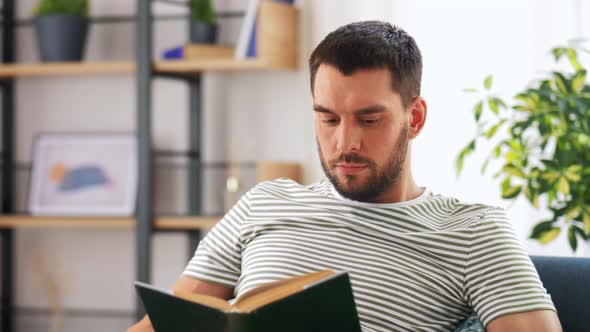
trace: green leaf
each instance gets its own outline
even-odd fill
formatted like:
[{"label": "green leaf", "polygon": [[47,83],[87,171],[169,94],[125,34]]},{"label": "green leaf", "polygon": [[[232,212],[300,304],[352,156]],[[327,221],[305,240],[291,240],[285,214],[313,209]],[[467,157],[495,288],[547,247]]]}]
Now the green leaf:
[{"label": "green leaf", "polygon": [[63,15],[74,16],[89,16],[89,0],[40,0],[36,5],[33,10],[33,16]]},{"label": "green leaf", "polygon": [[510,139],[508,142],[510,147],[515,151],[522,151],[522,146],[520,142],[516,139]]},{"label": "green leaf", "polygon": [[456,160],[456,166],[457,176],[459,175],[463,168],[464,161],[465,157],[473,152],[475,148],[475,140],[472,140],[462,149],[458,156]]},{"label": "green leaf", "polygon": [[572,165],[567,168],[567,172],[580,173],[582,171],[583,167],[580,165]]},{"label": "green leaf", "polygon": [[508,174],[512,176],[515,176],[519,178],[526,178],[526,176],[524,172],[513,165],[506,165],[503,167],[503,171]]},{"label": "green leaf", "polygon": [[561,57],[566,51],[566,49],[561,47],[556,47],[551,50],[552,55],[553,54],[555,61],[558,61]]},{"label": "green leaf", "polygon": [[565,170],[565,175],[568,180],[572,182],[577,182],[581,180],[581,174],[582,167],[579,165],[573,165],[569,167]]},{"label": "green leaf", "polygon": [[555,200],[556,198],[556,192],[553,190],[551,190],[547,192],[548,200],[548,204],[550,207]]},{"label": "green leaf", "polygon": [[502,190],[502,198],[507,199],[511,199],[519,195],[522,189],[522,187],[520,186],[516,186],[512,187],[509,187]]},{"label": "green leaf", "polygon": [[541,159],[541,162],[546,166],[550,168],[558,168],[560,167],[559,163],[553,160],[549,159]]},{"label": "green leaf", "polygon": [[545,232],[544,232],[539,236],[538,241],[542,244],[547,244],[554,240],[560,233],[562,229],[555,227]]},{"label": "green leaf", "polygon": [[541,175],[541,177],[551,183],[555,182],[560,176],[558,172],[556,171],[549,171]]},{"label": "green leaf", "polygon": [[495,99],[493,98],[489,98],[488,101],[488,105],[492,112],[497,115],[499,114],[499,110],[498,105]]},{"label": "green leaf", "polygon": [[211,25],[216,23],[216,16],[215,12],[213,8],[212,0],[190,0],[191,16],[193,21],[206,23]]},{"label": "green leaf", "polygon": [[582,239],[587,240],[589,239],[589,237],[582,229],[575,225],[571,225],[570,227],[574,228],[574,230]]},{"label": "green leaf", "polygon": [[575,206],[569,210],[566,214],[565,218],[566,222],[577,219],[578,215],[579,216],[581,211],[581,207],[579,206]]},{"label": "green leaf", "polygon": [[549,221],[545,221],[537,223],[533,228],[529,237],[531,239],[539,239],[540,236],[545,232],[550,230],[554,228],[553,223],[554,225],[554,220],[547,220]]},{"label": "green leaf", "polygon": [[480,171],[482,175],[483,174],[484,174],[488,166],[490,159],[490,157],[488,157],[484,162]]},{"label": "green leaf", "polygon": [[486,77],[484,81],[484,86],[486,90],[490,90],[492,85],[493,76],[491,75],[490,75]]},{"label": "green leaf", "polygon": [[562,176],[561,178],[560,176],[558,183],[558,188],[557,186],[558,191],[567,196],[570,194],[570,186],[568,180],[565,178],[567,177]]},{"label": "green leaf", "polygon": [[494,97],[492,98],[496,104],[500,107],[505,108],[507,108],[507,106],[505,102],[501,99],[497,97]]},{"label": "green leaf", "polygon": [[572,90],[577,93],[581,92],[581,91],[584,86],[586,79],[586,72],[585,70],[581,70],[576,73],[572,81]]},{"label": "green leaf", "polygon": [[572,66],[576,71],[580,71],[583,67],[580,64],[577,59],[577,53],[575,49],[569,48],[567,50],[567,56]]},{"label": "green leaf", "polygon": [[500,156],[501,152],[501,145],[498,145],[494,148],[493,153],[494,157],[497,158]]},{"label": "green leaf", "polygon": [[493,126],[486,132],[484,134],[488,139],[492,138],[496,133],[498,130],[506,121],[504,118],[502,121]]},{"label": "green leaf", "polygon": [[569,92],[567,88],[566,81],[565,77],[560,73],[558,72],[554,72],[554,79],[553,81],[556,86],[561,93],[565,95],[567,95]]},{"label": "green leaf", "polygon": [[568,238],[570,245],[574,252],[577,250],[577,239],[576,234],[574,228],[570,227],[568,230]]},{"label": "green leaf", "polygon": [[518,160],[520,156],[519,155],[517,152],[510,150],[512,151],[508,151],[504,156],[506,160],[506,162],[511,164]]},{"label": "green leaf", "polygon": [[483,110],[483,102],[481,101],[479,102],[478,102],[474,108],[474,113],[476,122],[479,121],[481,115]]},{"label": "green leaf", "polygon": [[590,234],[590,212],[586,211],[585,211],[583,215],[583,219],[584,229],[586,232],[586,233]]},{"label": "green leaf", "polygon": [[531,109],[536,107],[536,103],[533,97],[528,93],[520,93],[513,98],[524,103],[526,107],[526,109]]},{"label": "green leaf", "polygon": [[525,189],[525,195],[529,201],[534,207],[538,209],[539,207],[538,200],[539,202],[539,196],[533,188],[532,190],[530,186],[527,186]]},{"label": "green leaf", "polygon": [[463,92],[474,93],[480,92],[479,91],[479,90],[472,88],[467,88],[463,89]]}]

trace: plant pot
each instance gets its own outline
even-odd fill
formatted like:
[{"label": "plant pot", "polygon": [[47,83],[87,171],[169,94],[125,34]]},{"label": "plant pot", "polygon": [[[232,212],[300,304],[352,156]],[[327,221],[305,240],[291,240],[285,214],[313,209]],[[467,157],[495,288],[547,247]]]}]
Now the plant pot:
[{"label": "plant pot", "polygon": [[217,35],[218,29],[217,25],[191,21],[189,25],[189,34],[191,43],[208,44],[215,44],[217,40]]},{"label": "plant pot", "polygon": [[63,15],[49,15],[35,17],[33,22],[40,54],[41,61],[46,62],[81,61],[83,57],[86,41],[88,29],[88,18],[84,17]]}]

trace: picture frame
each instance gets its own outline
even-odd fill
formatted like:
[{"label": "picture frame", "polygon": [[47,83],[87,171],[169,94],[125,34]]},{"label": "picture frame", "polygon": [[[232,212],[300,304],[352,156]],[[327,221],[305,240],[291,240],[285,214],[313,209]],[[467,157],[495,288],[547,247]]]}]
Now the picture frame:
[{"label": "picture frame", "polygon": [[35,141],[29,196],[29,210],[32,215],[93,216],[131,216],[135,211],[137,188],[137,138],[131,134],[39,134]]}]

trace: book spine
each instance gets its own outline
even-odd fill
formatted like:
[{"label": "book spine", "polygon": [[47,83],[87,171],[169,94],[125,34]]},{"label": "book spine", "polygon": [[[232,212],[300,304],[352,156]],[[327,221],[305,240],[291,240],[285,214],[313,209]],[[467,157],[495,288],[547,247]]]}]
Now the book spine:
[{"label": "book spine", "polygon": [[254,27],[256,23],[257,11],[258,13],[259,0],[250,0],[244,17],[235,51],[235,58],[240,59],[244,59],[247,55],[248,50],[252,34]]}]

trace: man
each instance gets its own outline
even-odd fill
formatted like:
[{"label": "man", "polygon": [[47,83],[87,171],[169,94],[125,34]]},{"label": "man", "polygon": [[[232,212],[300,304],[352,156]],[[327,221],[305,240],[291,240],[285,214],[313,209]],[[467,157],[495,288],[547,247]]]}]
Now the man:
[{"label": "man", "polygon": [[[309,61],[317,143],[321,163],[328,179],[309,186],[302,186],[286,179],[265,182],[250,190],[203,240],[174,289],[211,295],[226,299],[237,297],[260,284],[323,269],[349,271],[363,331],[451,331],[474,310],[489,331],[562,331],[550,297],[545,291],[529,258],[518,241],[503,210],[480,204],[469,204],[434,193],[416,184],[411,173],[411,141],[419,135],[425,123],[428,108],[420,93],[422,62],[420,52],[413,38],[400,29],[386,23],[372,21],[349,24],[329,34],[314,51]],[[151,331],[147,318],[134,327],[133,331]]]}]

